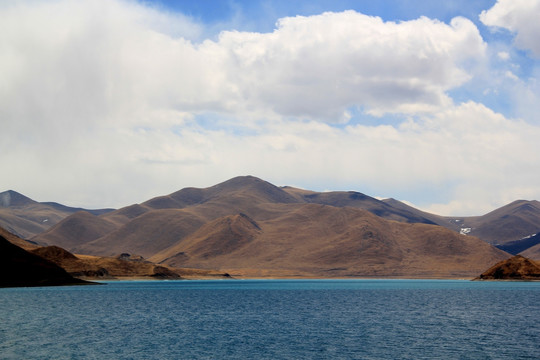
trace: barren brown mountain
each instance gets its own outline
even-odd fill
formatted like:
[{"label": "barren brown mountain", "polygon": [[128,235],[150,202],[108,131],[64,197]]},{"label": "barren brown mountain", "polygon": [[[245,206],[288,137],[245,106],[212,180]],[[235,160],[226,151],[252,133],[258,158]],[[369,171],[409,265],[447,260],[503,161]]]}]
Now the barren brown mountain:
[{"label": "barren brown mountain", "polygon": [[61,242],[69,250],[90,255],[113,256],[123,253],[142,255],[152,261],[178,267],[190,267],[228,271],[247,276],[312,276],[321,277],[352,276],[473,277],[492,264],[510,256],[474,237],[461,235],[439,226],[431,225],[432,219],[405,208],[396,207],[357,192],[340,192],[318,193],[287,187],[281,188],[254,177],[244,175],[205,189],[189,188],[98,216],[85,213],[78,213],[68,217],[57,225],[32,240],[53,245]]},{"label": "barren brown mountain", "polygon": [[[235,178],[208,188],[186,188],[169,195],[156,197],[141,204],[135,204],[115,211],[111,211],[98,217],[114,225],[113,232],[109,224],[101,231],[94,225],[100,220],[87,218],[89,225],[81,224],[87,234],[82,237],[65,236],[68,225],[50,229],[45,234],[42,227],[49,226],[47,222],[36,225],[38,219],[30,224],[24,223],[17,227],[23,233],[42,232],[33,240],[46,244],[60,244],[70,250],[80,250],[92,253],[102,253],[117,237],[132,233],[134,225],[130,225],[125,229],[119,229],[143,214],[157,210],[184,210],[205,223],[219,217],[244,212],[257,218],[274,216],[270,204],[297,203],[303,204],[313,203],[343,207],[347,206],[367,210],[386,219],[412,223],[438,224],[457,232],[463,231],[502,248],[515,254],[536,244],[529,238],[522,241],[525,237],[539,232],[540,224],[540,202],[519,200],[482,216],[464,217],[455,217],[441,216],[424,212],[393,199],[379,200],[357,192],[349,191],[326,192],[322,193],[290,187],[277,187],[262,180],[249,176]],[[15,192],[4,192],[9,193],[17,206],[33,204],[53,204],[51,203],[37,203]],[[147,256],[155,249],[144,250],[145,246],[132,246],[136,251],[144,251]],[[162,241],[164,245],[174,243],[174,238]],[[20,208],[21,214],[15,220],[20,222],[25,209]],[[0,221],[7,219],[0,209]],[[121,249],[111,249],[109,255],[115,254]],[[191,229],[181,230],[179,236]],[[98,215],[105,211],[98,211],[91,214]],[[12,217],[14,204],[9,210]],[[174,231],[169,237],[177,236]],[[62,207],[71,211],[77,209]],[[84,245],[93,241],[91,245]]]},{"label": "barren brown mountain", "polygon": [[471,227],[471,235],[479,237],[493,244],[504,244],[508,242],[520,239],[532,234],[540,232],[540,202],[534,201],[518,200],[480,217],[470,217],[464,219],[464,227]]},{"label": "barren brown mountain", "polygon": [[[341,207],[348,206],[366,209],[380,216],[390,219],[408,222],[421,222],[430,223],[430,221],[409,211],[393,208],[378,200],[356,192],[344,192],[316,193],[287,187],[280,188],[255,177],[247,176],[234,178],[225,182],[205,189],[187,188],[166,196],[157,197],[140,204],[133,205],[92,218],[88,214],[82,220],[82,214],[68,217],[56,226],[32,239],[38,243],[61,246],[72,251],[103,255],[113,255],[123,251],[127,247],[131,252],[147,256],[171,245],[184,236],[194,231],[207,222],[223,216],[244,213],[258,219],[272,218],[280,214],[282,204],[300,203],[298,204],[317,203]],[[80,227],[79,233],[85,232],[85,236],[72,236],[74,224]],[[148,244],[147,238],[155,238],[153,244]],[[107,225],[100,228],[99,222],[104,220]],[[115,246],[121,238],[123,244]],[[114,224],[115,228],[111,231],[110,224]]]},{"label": "barren brown mountain", "polygon": [[[37,202],[21,194],[11,190],[0,192],[0,226],[12,233],[24,239],[28,239],[49,229],[49,228],[68,216],[84,209],[65,206],[54,202]],[[95,215],[103,214],[111,210],[109,209],[103,209],[99,210],[85,210]]]},{"label": "barren brown mountain", "polygon": [[182,209],[160,209],[147,212],[133,219],[133,220],[111,232],[93,241],[86,243],[77,243],[67,248],[79,253],[108,256],[114,256],[124,252],[141,255],[146,258],[151,256],[162,249],[170,246],[180,239],[197,229],[204,224],[206,220],[197,216],[186,210]]},{"label": "barren brown mountain", "polygon": [[540,264],[530,259],[524,257],[520,255],[517,255],[509,259],[504,260],[496,264],[481,274],[478,279],[485,280],[540,280]]},{"label": "barren brown mountain", "polygon": [[62,230],[66,221],[71,223],[70,216],[55,227],[33,238],[35,242],[52,245],[62,241],[63,247],[71,251],[107,256],[125,252],[140,254],[146,257],[172,245],[181,238],[194,231],[207,222],[225,215],[247,212],[263,217],[273,216],[272,204],[290,203],[297,201],[280,188],[254,177],[239,177],[205,189],[186,188],[167,196],[157,197],[139,205],[133,205],[100,216],[98,217],[115,225],[115,229],[94,240],[88,241],[77,237],[67,236]]},{"label": "barren brown mountain", "polygon": [[528,246],[533,246],[537,243],[530,241],[529,236],[540,233],[540,202],[536,201],[518,200],[481,216],[459,217],[442,216],[426,213],[393,199],[385,199],[384,202],[393,207],[408,211],[415,214],[426,218],[434,223],[448,228],[457,232],[464,231],[471,235],[475,236],[492,244],[500,246],[511,245],[517,249],[521,249]]},{"label": "barren brown mountain", "polygon": [[172,247],[153,256],[151,260],[172,265],[204,268],[213,267],[237,276],[285,276],[336,277],[388,276],[399,277],[473,277],[493,263],[509,256],[505,253],[476,238],[464,236],[438,226],[423,224],[410,224],[386,220],[360,209],[310,204],[290,204],[280,217],[256,222],[244,214],[220,218],[204,226]]},{"label": "barren brown mountain", "polygon": [[385,219],[411,223],[416,223],[437,224],[428,218],[430,214],[423,214],[416,209],[396,206],[355,191],[348,191],[318,192],[308,191],[291,187],[283,187],[284,190],[294,196],[301,202],[328,205],[339,207],[352,207],[366,210]]},{"label": "barren brown mountain", "polygon": [[84,244],[99,238],[116,229],[117,225],[104,218],[93,215],[85,211],[79,211],[67,217],[55,225],[51,227],[50,231],[45,232],[38,237],[38,243],[45,244],[52,244],[64,248],[73,248],[80,244]]}]

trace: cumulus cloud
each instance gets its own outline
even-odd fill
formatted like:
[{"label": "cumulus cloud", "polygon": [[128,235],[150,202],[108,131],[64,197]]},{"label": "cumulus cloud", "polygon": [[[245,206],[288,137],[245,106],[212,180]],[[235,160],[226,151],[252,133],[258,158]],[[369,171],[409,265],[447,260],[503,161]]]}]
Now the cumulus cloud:
[{"label": "cumulus cloud", "polygon": [[74,2],[59,0],[3,7],[0,15],[2,24],[8,31],[3,31],[1,69],[3,84],[0,100],[7,117],[34,124],[40,118],[55,130],[68,127],[75,121],[102,121],[113,116],[124,117],[124,121],[134,120],[132,114],[146,109],[171,108],[194,112],[206,111],[245,112],[298,116],[337,121],[342,120],[348,106],[360,106],[373,113],[400,112],[414,113],[438,108],[450,102],[447,91],[460,85],[470,78],[462,63],[482,56],[485,46],[475,26],[468,20],[458,17],[448,24],[426,18],[399,23],[387,22],[351,11],[281,19],[273,33],[222,32],[217,41],[190,42],[200,30],[200,26],[181,16],[173,17],[131,2],[98,0]]},{"label": "cumulus cloud", "polygon": [[485,46],[475,26],[468,19],[454,18],[450,25],[426,18],[399,23],[385,22],[377,17],[371,17],[351,11],[340,13],[325,13],[317,16],[284,18],[279,21],[277,29],[272,34],[251,34],[236,32],[222,32],[218,42],[211,45],[227,52],[235,78],[232,82],[239,84],[239,92],[249,104],[271,109],[281,114],[317,118],[338,118],[347,107],[356,105],[365,107],[373,114],[382,114],[386,112],[414,113],[433,110],[451,102],[445,92],[467,81],[470,77],[461,65],[464,61],[482,57]]},{"label": "cumulus cloud", "polygon": [[537,36],[540,32],[540,23],[538,20],[540,17],[540,0],[499,0],[491,9],[483,11],[480,15],[480,19],[485,25],[495,27],[504,28],[515,33],[515,43],[517,47],[531,51],[536,58],[540,57],[540,43]]}]

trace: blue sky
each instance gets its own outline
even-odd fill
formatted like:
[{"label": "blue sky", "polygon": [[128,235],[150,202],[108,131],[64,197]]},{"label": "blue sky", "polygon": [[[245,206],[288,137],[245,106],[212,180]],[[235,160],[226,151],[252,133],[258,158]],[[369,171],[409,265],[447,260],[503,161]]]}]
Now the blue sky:
[{"label": "blue sky", "polygon": [[[403,21],[415,19],[421,16],[433,18],[446,22],[457,16],[464,16],[479,24],[478,15],[495,4],[494,0],[474,1],[452,1],[438,2],[430,0],[382,0],[378,1],[366,0],[343,0],[311,1],[302,0],[294,1],[279,0],[269,1],[236,0],[226,1],[179,1],[150,0],[143,2],[153,6],[157,6],[168,11],[182,13],[206,24],[226,24],[236,17],[240,18],[244,22],[235,29],[245,31],[269,32],[273,30],[277,18],[301,15],[306,16],[317,15],[323,12],[339,12],[347,10],[354,10],[367,15],[378,16],[388,21]],[[230,30],[223,26],[220,30]]]},{"label": "blue sky", "polygon": [[479,215],[517,199],[540,199],[540,170],[536,144],[540,131],[540,47],[536,36],[540,31],[540,0],[458,1],[241,1],[29,0],[1,4],[0,67],[4,81],[0,89],[0,105],[4,139],[0,146],[0,167],[12,169],[0,179],[0,190],[14,189],[40,201],[56,201],[75,206],[96,207],[120,207],[189,186],[206,187],[239,175],[254,175],[278,185],[290,185],[313,190],[356,190],[372,196],[397,198],[429,211],[445,215]]}]

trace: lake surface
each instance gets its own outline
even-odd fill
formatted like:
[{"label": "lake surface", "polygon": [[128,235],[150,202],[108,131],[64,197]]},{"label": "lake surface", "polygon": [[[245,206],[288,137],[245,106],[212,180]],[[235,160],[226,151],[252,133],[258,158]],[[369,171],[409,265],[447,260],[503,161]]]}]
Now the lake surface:
[{"label": "lake surface", "polygon": [[143,281],[109,282],[102,286],[0,289],[0,359],[538,359],[540,355],[540,282],[481,282],[438,280],[222,280],[218,281]]}]

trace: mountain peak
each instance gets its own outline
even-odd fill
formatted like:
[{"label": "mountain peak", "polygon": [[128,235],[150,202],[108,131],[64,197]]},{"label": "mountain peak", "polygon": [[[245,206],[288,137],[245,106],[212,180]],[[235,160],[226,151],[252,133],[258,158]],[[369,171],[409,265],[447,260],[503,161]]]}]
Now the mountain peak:
[{"label": "mountain peak", "polygon": [[8,190],[0,193],[0,207],[23,206],[32,204],[37,202],[17,192],[12,190]]},{"label": "mountain peak", "polygon": [[244,187],[248,185],[256,184],[267,183],[267,182],[259,178],[250,175],[246,175],[244,176],[237,176],[216,185],[213,187],[224,187],[231,188]]},{"label": "mountain peak", "polygon": [[208,188],[209,194],[216,195],[224,195],[234,193],[243,192],[262,199],[267,202],[272,202],[293,203],[298,201],[295,198],[284,190],[266,181],[256,177],[248,175],[249,176],[238,176],[221,183]]}]

